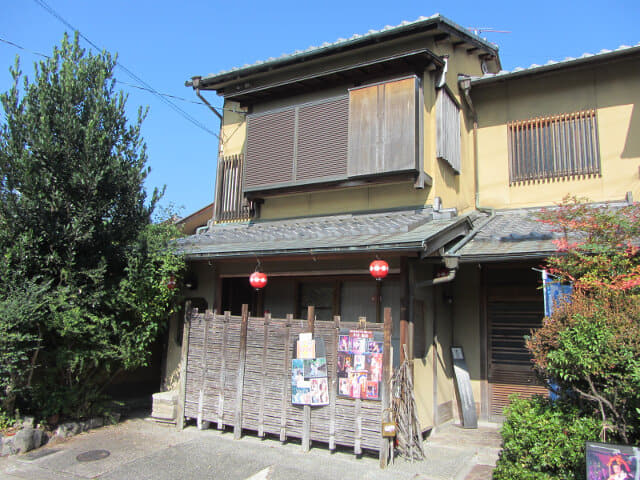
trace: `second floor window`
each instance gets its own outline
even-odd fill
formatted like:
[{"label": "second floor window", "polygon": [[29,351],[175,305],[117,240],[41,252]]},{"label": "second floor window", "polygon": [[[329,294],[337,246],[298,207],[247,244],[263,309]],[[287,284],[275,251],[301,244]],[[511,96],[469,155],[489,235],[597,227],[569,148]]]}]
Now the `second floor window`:
[{"label": "second floor window", "polygon": [[595,109],[571,113],[508,123],[509,161],[510,185],[533,180],[541,180],[562,177],[600,175],[600,157],[598,137],[597,119]]}]

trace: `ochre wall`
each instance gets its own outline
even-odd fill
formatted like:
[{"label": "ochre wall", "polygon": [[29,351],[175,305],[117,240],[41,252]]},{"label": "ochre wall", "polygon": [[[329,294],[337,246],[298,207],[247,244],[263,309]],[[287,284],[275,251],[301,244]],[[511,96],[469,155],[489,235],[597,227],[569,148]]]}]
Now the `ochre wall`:
[{"label": "ochre wall", "polygon": [[[558,72],[472,87],[472,97],[478,112],[478,145],[480,205],[498,208],[514,208],[538,206],[556,203],[569,193],[595,201],[623,200],[626,192],[631,191],[635,199],[640,198],[640,83],[638,79],[640,60],[636,59],[609,63],[595,67]],[[509,186],[507,122],[543,116],[580,111],[596,108],[601,162],[601,175],[593,178],[558,179]]]},{"label": "ochre wall", "polygon": [[[450,42],[441,42],[432,46],[434,53],[444,56],[448,54],[448,71],[446,75],[446,84],[453,93],[456,99],[461,106],[460,118],[461,144],[461,173],[457,175],[447,162],[436,158],[436,91],[433,85],[429,90],[425,89],[425,138],[428,138],[428,148],[425,140],[425,170],[434,178],[433,187],[430,191],[427,203],[431,204],[435,196],[441,197],[444,208],[456,207],[461,212],[467,211],[475,206],[474,191],[474,178],[473,137],[472,133],[473,123],[467,114],[464,100],[460,94],[458,86],[458,75],[463,74],[471,76],[482,75],[481,63],[476,54],[467,54],[466,49],[454,48]],[[433,78],[434,83],[440,81],[440,75],[436,74]]]}]

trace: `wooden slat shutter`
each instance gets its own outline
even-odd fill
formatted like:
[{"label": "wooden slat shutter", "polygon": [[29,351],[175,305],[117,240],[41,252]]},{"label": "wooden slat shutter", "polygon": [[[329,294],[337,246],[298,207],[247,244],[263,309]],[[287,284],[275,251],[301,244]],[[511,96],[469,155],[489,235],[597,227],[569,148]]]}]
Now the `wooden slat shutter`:
[{"label": "wooden slat shutter", "polygon": [[460,124],[459,107],[444,88],[438,91],[436,103],[436,117],[437,129],[436,133],[437,145],[437,157],[446,161],[452,167],[455,172],[459,174],[461,170],[460,137]]},{"label": "wooden slat shutter", "polygon": [[349,144],[348,173],[350,177],[369,175],[391,172],[416,170],[417,146],[416,140],[417,116],[417,81],[415,77],[403,79],[351,90],[349,101]]},{"label": "wooden slat shutter", "polygon": [[288,109],[283,111],[256,115],[249,115],[247,119],[247,142],[245,164],[245,188],[259,187],[293,182],[295,118],[296,113],[294,109]]},{"label": "wooden slat shutter", "polygon": [[347,170],[348,117],[348,96],[320,103],[301,105],[298,111],[297,149],[296,156],[296,181],[302,182],[310,180],[318,180],[336,177],[346,178]]},{"label": "wooden slat shutter", "polygon": [[490,300],[487,305],[487,309],[489,340],[489,380],[491,401],[490,410],[490,415],[495,419],[503,415],[503,409],[509,404],[509,395],[514,394],[525,397],[537,394],[547,394],[547,389],[538,383],[532,368],[531,357],[525,346],[525,336],[530,334],[531,330],[540,327],[543,316],[543,305],[541,300],[530,301],[522,300],[510,301],[506,298],[502,300]]}]

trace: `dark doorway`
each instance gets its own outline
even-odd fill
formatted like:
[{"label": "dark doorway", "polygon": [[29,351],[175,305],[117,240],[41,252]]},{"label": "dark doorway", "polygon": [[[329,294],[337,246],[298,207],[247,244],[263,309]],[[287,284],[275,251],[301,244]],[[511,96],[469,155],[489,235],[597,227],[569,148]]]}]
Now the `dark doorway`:
[{"label": "dark doorway", "polygon": [[242,305],[245,304],[249,305],[249,309],[252,314],[256,314],[257,308],[257,295],[255,291],[250,285],[246,277],[241,277],[237,278],[222,278],[222,296],[221,300],[222,308],[222,312],[230,311],[232,315],[242,315]]}]

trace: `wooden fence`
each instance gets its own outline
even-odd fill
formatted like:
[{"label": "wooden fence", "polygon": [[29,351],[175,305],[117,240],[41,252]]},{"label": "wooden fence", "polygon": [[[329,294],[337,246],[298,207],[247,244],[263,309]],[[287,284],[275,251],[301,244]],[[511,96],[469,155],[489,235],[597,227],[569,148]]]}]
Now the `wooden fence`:
[{"label": "wooden fence", "polygon": [[[266,434],[278,436],[284,442],[288,437],[301,439],[304,451],[309,449],[311,441],[326,442],[331,450],[338,445],[352,447],[357,455],[365,449],[379,452],[381,468],[387,465],[391,442],[381,436],[381,421],[387,419],[390,395],[391,360],[390,345],[392,323],[390,309],[384,310],[384,323],[366,323],[366,319],[360,318],[358,322],[341,322],[340,317],[335,317],[333,321],[314,321],[314,307],[309,307],[307,320],[294,319],[291,314],[285,319],[272,319],[268,314],[264,317],[249,317],[245,304],[241,318],[226,312],[222,315],[209,311],[202,313],[186,309],[178,427],[182,426],[185,417],[216,424],[218,429],[233,425],[235,438],[240,438],[243,429],[252,430],[262,437]],[[338,336],[340,329],[361,329],[366,326],[366,330],[383,332],[384,338],[382,381],[380,388],[380,401],[337,397],[337,358]],[[291,363],[294,345],[299,333],[312,332],[315,339],[323,338],[326,350],[330,398],[329,405],[312,407],[291,404]]]}]

